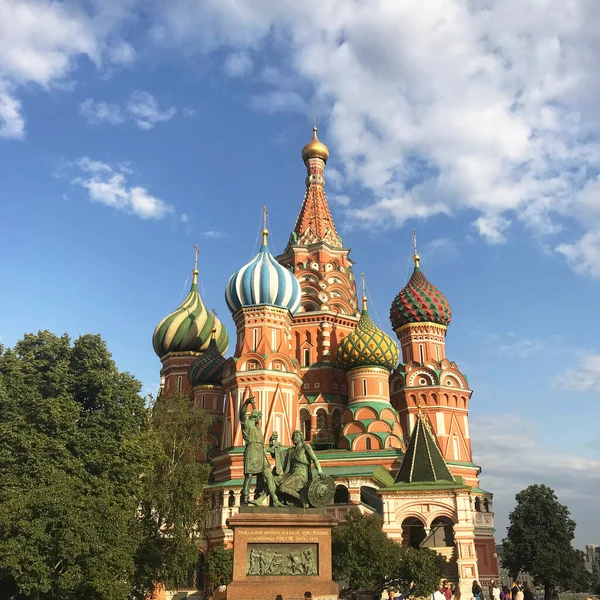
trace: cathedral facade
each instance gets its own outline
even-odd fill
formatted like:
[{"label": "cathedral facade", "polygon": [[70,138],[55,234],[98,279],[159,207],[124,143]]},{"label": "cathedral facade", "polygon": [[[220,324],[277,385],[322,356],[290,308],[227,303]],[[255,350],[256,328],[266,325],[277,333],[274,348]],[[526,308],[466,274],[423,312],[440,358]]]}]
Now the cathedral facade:
[{"label": "cathedral facade", "polygon": [[266,444],[276,432],[282,446],[292,446],[292,433],[298,429],[312,445],[325,472],[336,481],[335,498],[328,510],[341,521],[352,507],[381,518],[385,532],[402,544],[436,549],[446,560],[447,574],[467,592],[475,578],[484,583],[498,575],[491,494],[479,488],[480,467],[473,465],[468,413],[471,394],[466,377],[446,355],[446,332],[452,316],[447,298],[424,276],[415,244],[414,270],[410,279],[391,302],[390,318],[398,343],[372,322],[363,288],[360,299],[350,254],[336,230],[325,194],[325,168],[330,152],[317,136],[316,126],[311,140],[301,151],[306,170],[306,191],[294,229],[282,255],[271,254],[265,221],[259,253],[231,276],[224,294],[235,325],[234,355],[225,359],[230,337],[219,319],[207,310],[198,291],[198,270],[194,269],[191,290],[181,305],[158,324],[153,336],[154,349],[161,360],[161,394],[187,393],[214,418],[207,437],[206,457],[214,469],[205,499],[209,507],[204,550],[233,540],[225,521],[236,513],[243,501],[243,442],[238,409],[251,396],[263,416],[261,424]]}]

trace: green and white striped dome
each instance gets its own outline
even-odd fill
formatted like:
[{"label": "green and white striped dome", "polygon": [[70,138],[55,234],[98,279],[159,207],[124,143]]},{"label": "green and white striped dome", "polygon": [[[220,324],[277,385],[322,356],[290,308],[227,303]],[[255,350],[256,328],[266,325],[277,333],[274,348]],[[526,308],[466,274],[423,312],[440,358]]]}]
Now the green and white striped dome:
[{"label": "green and white striped dome", "polygon": [[212,328],[216,329],[215,338],[218,351],[223,354],[227,351],[229,340],[226,329],[216,316],[209,312],[203,303],[198,290],[198,270],[194,268],[192,284],[188,295],[177,309],[160,321],[153,334],[153,346],[156,353],[160,358],[171,352],[195,352],[202,353],[207,349],[211,340]]}]

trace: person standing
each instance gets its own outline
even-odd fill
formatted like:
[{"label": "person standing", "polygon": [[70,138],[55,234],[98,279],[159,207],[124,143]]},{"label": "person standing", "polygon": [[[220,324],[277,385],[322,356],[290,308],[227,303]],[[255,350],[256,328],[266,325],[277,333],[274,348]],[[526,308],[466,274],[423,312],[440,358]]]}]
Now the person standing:
[{"label": "person standing", "polygon": [[482,595],[482,589],[478,581],[474,580],[472,587],[472,593],[474,600],[483,600]]},{"label": "person standing", "polygon": [[500,600],[511,600],[511,594],[509,589],[507,585],[503,586],[501,591],[500,594]]},{"label": "person standing", "polygon": [[524,600],[534,600],[534,595],[530,585],[528,582],[525,582],[523,588],[523,592]]},{"label": "person standing", "polygon": [[442,589],[440,590],[444,595],[446,599],[447,600],[451,600],[452,596],[452,591],[450,582],[448,580],[444,580],[442,583]]},{"label": "person standing", "polygon": [[523,587],[521,583],[518,583],[517,586],[517,591],[515,596],[515,600],[524,600],[524,598]]},{"label": "person standing", "polygon": [[446,596],[442,591],[443,587],[440,583],[440,585],[439,589],[434,592],[431,597],[430,600],[446,600]]},{"label": "person standing", "polygon": [[490,582],[489,589],[489,600],[500,600],[500,589],[497,583],[493,578]]}]

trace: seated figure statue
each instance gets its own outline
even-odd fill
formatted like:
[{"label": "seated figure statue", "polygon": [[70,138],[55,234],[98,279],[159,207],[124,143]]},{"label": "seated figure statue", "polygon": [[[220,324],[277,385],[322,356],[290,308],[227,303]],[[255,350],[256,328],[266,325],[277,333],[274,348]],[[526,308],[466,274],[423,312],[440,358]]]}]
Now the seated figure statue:
[{"label": "seated figure statue", "polygon": [[300,501],[305,508],[310,507],[307,499],[300,494],[311,478],[311,463],[314,463],[316,469],[319,477],[324,477],[323,472],[320,464],[311,445],[304,441],[304,437],[301,431],[297,430],[293,432],[292,438],[293,446],[285,451],[283,473],[276,480],[278,495],[282,496],[284,500],[286,496],[290,499],[286,504],[293,504],[294,500]]}]

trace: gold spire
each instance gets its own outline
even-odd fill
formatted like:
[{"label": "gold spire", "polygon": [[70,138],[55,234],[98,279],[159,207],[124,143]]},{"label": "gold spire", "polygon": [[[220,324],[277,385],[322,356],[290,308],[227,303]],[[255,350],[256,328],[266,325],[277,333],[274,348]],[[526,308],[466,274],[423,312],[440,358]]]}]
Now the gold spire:
[{"label": "gold spire", "polygon": [[262,233],[262,245],[265,246],[267,245],[267,241],[269,232],[267,228],[267,216],[268,214],[267,209],[265,205],[262,206],[263,214],[263,229],[261,233]]},{"label": "gold spire", "polygon": [[414,251],[413,256],[413,260],[415,264],[415,268],[420,268],[420,256],[418,255],[417,248],[416,234],[416,230],[413,230],[413,249]]},{"label": "gold spire", "polygon": [[365,290],[365,280],[364,273],[361,273],[362,296],[361,301],[362,299],[362,310],[365,311],[367,310],[367,298]]},{"label": "gold spire", "polygon": [[326,163],[329,157],[329,151],[326,145],[319,140],[317,136],[316,115],[314,115],[313,135],[312,139],[309,143],[305,145],[302,151],[302,158],[305,163],[312,158],[319,158]]},{"label": "gold spire", "polygon": [[198,260],[199,250],[197,245],[194,245],[195,253],[194,265],[193,274],[193,279],[192,283],[193,285],[198,283],[198,276],[199,272],[197,267],[198,265]]}]

